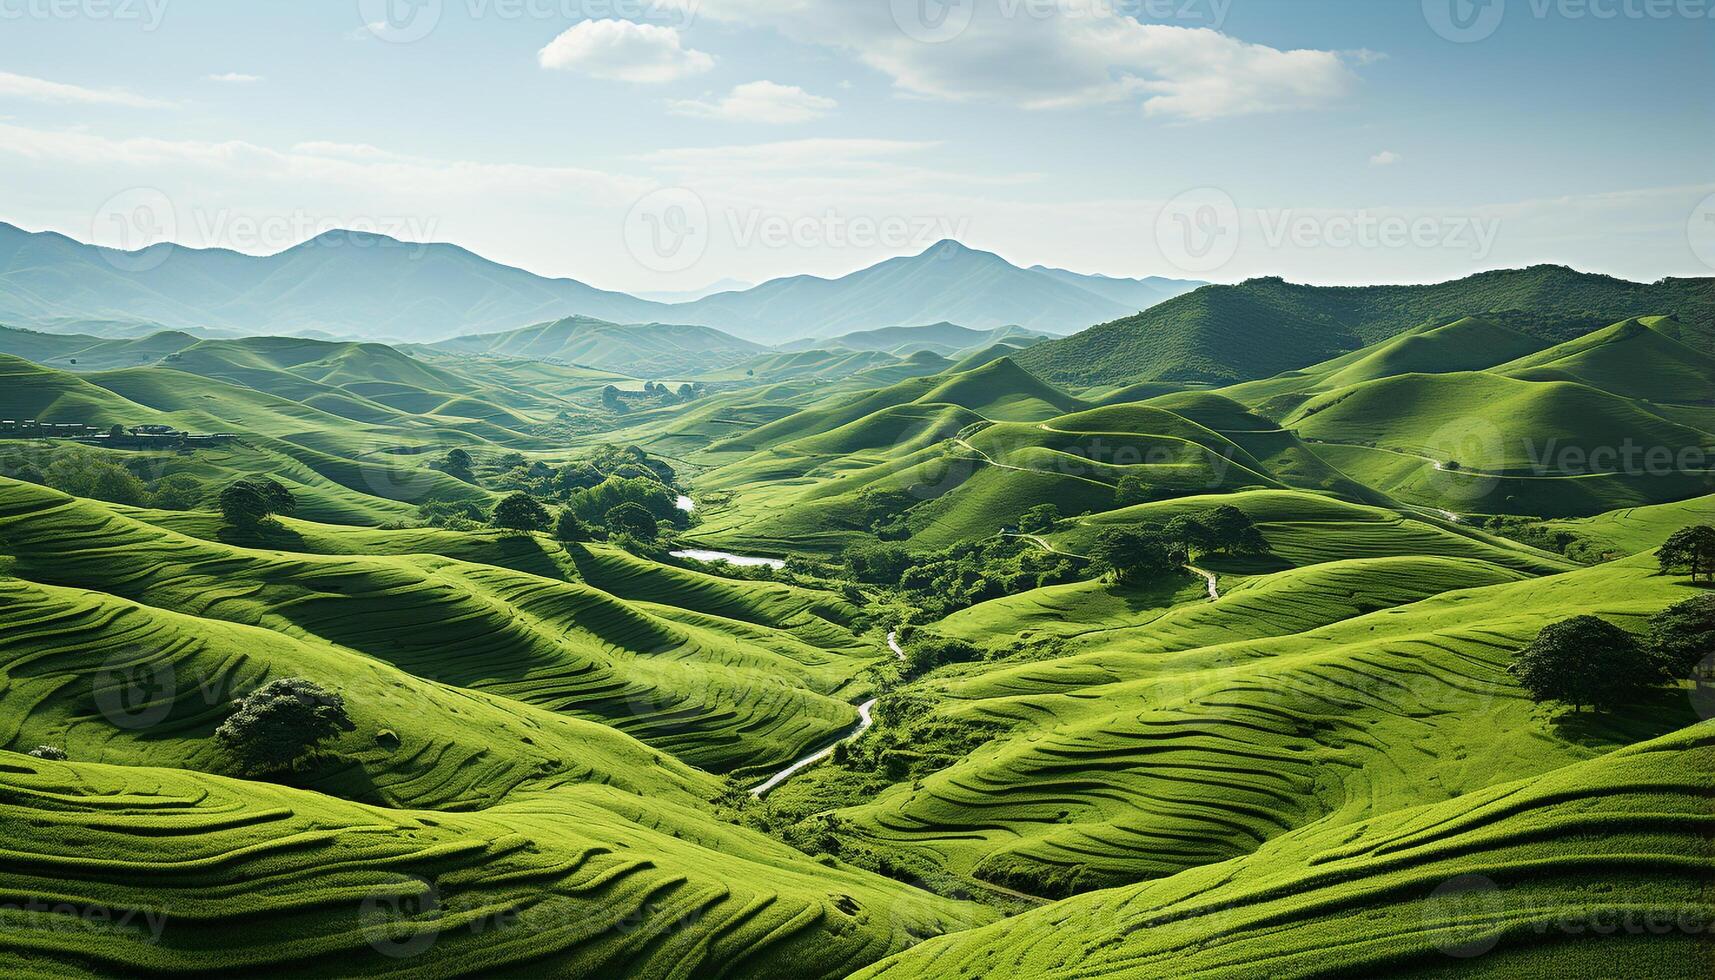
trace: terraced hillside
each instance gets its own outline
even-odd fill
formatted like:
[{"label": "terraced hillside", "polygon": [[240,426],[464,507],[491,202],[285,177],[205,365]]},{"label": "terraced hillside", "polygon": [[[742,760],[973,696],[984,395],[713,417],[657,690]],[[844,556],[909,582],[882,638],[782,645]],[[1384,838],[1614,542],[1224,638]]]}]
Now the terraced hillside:
[{"label": "terraced hillside", "polygon": [[1247,854],[1283,833],[1319,823],[1343,824],[1560,768],[1636,739],[1671,731],[1698,720],[1687,701],[1668,702],[1624,725],[1569,731],[1545,720],[1505,671],[1512,654],[1569,608],[1590,608],[1634,624],[1690,591],[1653,575],[1652,563],[1636,560],[1536,580],[1473,560],[1394,558],[1326,564],[1227,583],[1220,600],[1198,602],[1186,594],[1077,594],[1070,585],[1036,600],[1078,610],[1084,628],[1067,631],[1026,603],[1004,600],[957,614],[943,626],[960,634],[1058,640],[1054,659],[997,662],[948,673],[927,684],[945,717],[995,725],[1008,733],[949,767],[841,814],[856,837],[929,854],[955,870],[1049,896],[1159,877]]},{"label": "terraced hillside", "polygon": [[[1217,390],[1133,378],[1086,399],[1041,379],[1007,346],[953,365],[936,352],[802,351],[725,364],[688,396],[514,352],[494,356],[291,340],[161,339],[144,364],[111,347],[75,372],[0,357],[0,416],[239,432],[237,443],[181,452],[0,439],[0,824],[0,889],[48,907],[0,910],[0,970],[64,976],[269,972],[309,976],[1348,976],[1449,974],[1703,976],[1715,914],[1715,740],[1706,684],[1664,680],[1598,712],[1536,701],[1508,668],[1546,625],[1587,613],[1643,637],[1656,613],[1708,590],[1660,567],[1654,550],[1682,526],[1711,523],[1715,487],[1687,455],[1715,452],[1693,324],[1652,316],[1556,337],[1572,320],[1506,314],[1430,324],[1287,374]],[[341,693],[353,724],[299,765],[263,776],[242,766],[215,734],[244,695],[280,678],[306,678]],[[70,453],[220,488],[245,475],[276,478],[301,502],[296,513],[245,525],[215,504],[107,503],[39,486]],[[428,518],[424,500],[486,512],[515,489],[594,524],[529,533]],[[1544,455],[1626,443],[1674,449],[1664,472],[1538,472]],[[653,473],[654,539],[632,536],[587,489]],[[1139,579],[1109,571],[1115,540],[1181,533],[1185,550]],[[1255,529],[1253,545],[1233,548],[1187,530],[1223,514]],[[744,568],[672,557],[692,547],[785,559],[781,567]],[[1672,923],[1649,934],[1590,928],[1614,919]],[[468,451],[476,471],[448,470],[452,447]]]},{"label": "terraced hillside", "polygon": [[1341,975],[1442,976],[1451,974],[1689,976],[1708,963],[1715,950],[1710,933],[1710,876],[1715,867],[1709,800],[1715,788],[1715,724],[1705,723],[1537,778],[1497,785],[1447,802],[1406,808],[1349,826],[1312,828],[1280,836],[1246,859],[1218,863],[1155,882],[1093,893],[976,931],[937,939],[858,974],[863,977],[976,976],[1082,977],[1091,975],[1281,977]]},{"label": "terraced hillside", "polygon": [[842,628],[850,612],[833,599],[766,602],[761,609],[740,609],[715,586],[679,606],[630,604],[584,582],[566,550],[542,541],[573,574],[558,578],[431,555],[324,555],[248,549],[190,538],[25,484],[8,481],[0,489],[0,546],[12,559],[12,574],[46,585],[86,588],[172,612],[273,631],[372,657],[419,677],[497,695],[609,724],[697,764],[722,771],[765,767],[791,758],[795,749],[850,726],[857,712],[834,696],[874,654]]}]

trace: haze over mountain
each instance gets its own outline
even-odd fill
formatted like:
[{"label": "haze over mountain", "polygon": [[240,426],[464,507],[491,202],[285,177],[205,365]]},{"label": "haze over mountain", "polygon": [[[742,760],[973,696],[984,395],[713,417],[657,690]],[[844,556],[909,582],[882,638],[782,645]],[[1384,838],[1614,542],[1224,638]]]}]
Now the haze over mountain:
[{"label": "haze over mountain", "polygon": [[586,317],[571,317],[503,333],[463,336],[432,345],[434,350],[458,353],[478,353],[528,359],[557,361],[644,377],[700,373],[734,365],[764,352],[766,348],[703,326],[653,323],[622,325]]},{"label": "haze over mountain", "polygon": [[148,321],[168,328],[265,334],[308,334],[421,342],[505,331],[580,315],[615,323],[669,323],[707,325],[763,344],[898,325],[953,321],[978,331],[1011,325],[1064,334],[1137,312],[1154,302],[1197,285],[1163,280],[1121,280],[1023,268],[948,240],[916,256],[898,257],[834,280],[800,275],[682,303],[661,303],[602,289],[568,278],[550,279],[491,261],[455,245],[406,243],[378,234],[332,231],[271,256],[252,256],[224,249],[197,249],[165,244],[130,253],[89,245],[55,233],[32,233],[0,222],[0,321],[47,330],[69,320]]},{"label": "haze over mountain", "polygon": [[948,322],[916,326],[895,326],[853,333],[831,338],[812,338],[781,345],[781,349],[791,351],[819,349],[828,350],[883,351],[904,355],[926,350],[947,356],[973,351],[1003,342],[1019,348],[1047,339],[1048,335],[1015,326],[1008,326],[987,330],[975,330]]},{"label": "haze over mountain", "polygon": [[[750,339],[833,336],[895,324],[921,324],[948,321],[979,330],[1014,325],[1037,331],[1065,334],[1130,313],[1192,289],[1201,283],[1161,281],[1155,287],[1098,277],[1021,268],[996,255],[947,239],[916,255],[894,258],[835,280],[801,275],[767,282],[745,292],[720,294],[677,308],[676,318],[713,326]],[[1135,305],[1113,297],[1129,293],[1146,305]]]}]

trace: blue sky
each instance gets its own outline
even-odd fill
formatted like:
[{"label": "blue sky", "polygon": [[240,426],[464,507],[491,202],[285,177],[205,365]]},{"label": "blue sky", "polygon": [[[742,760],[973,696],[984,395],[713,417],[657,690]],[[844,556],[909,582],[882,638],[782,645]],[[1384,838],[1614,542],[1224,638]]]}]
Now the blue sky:
[{"label": "blue sky", "polygon": [[1486,268],[1550,261],[1640,279],[1715,273],[1715,63],[1715,0],[1388,0],[542,0],[396,0],[390,28],[384,0],[0,0],[0,220],[133,247],[157,237],[271,253],[330,226],[374,228],[407,239],[452,241],[509,264],[624,290],[669,290],[806,272],[834,276],[951,236],[1015,260],[1117,275],[1162,275],[1231,281],[1270,273],[1317,283],[1434,281]]}]

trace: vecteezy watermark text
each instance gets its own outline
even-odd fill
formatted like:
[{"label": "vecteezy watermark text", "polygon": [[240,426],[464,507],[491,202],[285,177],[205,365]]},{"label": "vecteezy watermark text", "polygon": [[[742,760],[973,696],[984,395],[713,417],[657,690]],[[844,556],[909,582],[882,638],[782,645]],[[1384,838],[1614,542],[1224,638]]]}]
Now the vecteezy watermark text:
[{"label": "vecteezy watermark text", "polygon": [[1500,29],[1510,9],[1522,9],[1535,20],[1543,21],[1555,18],[1566,20],[1715,20],[1715,0],[1521,0],[1440,0],[1421,0],[1425,20],[1439,36],[1457,43],[1474,43],[1488,39]]},{"label": "vecteezy watermark text", "polygon": [[[534,20],[563,24],[595,20],[625,20],[679,28],[688,27],[695,18],[701,0],[463,0],[462,6],[467,19]],[[363,26],[355,36],[361,38],[368,36],[390,43],[410,43],[422,40],[434,33],[451,3],[446,0],[357,0],[357,8]]]},{"label": "vecteezy watermark text", "polygon": [[1297,248],[1424,249],[1448,249],[1469,252],[1473,259],[1483,259],[1491,254],[1501,229],[1500,218],[1483,219],[1472,216],[1411,216],[1375,213],[1363,210],[1348,214],[1309,214],[1286,209],[1274,212],[1257,211],[1265,243],[1271,250],[1289,246]]},{"label": "vecteezy watermark text", "polygon": [[964,239],[969,231],[970,218],[946,215],[848,214],[832,208],[816,213],[790,213],[759,208],[729,207],[714,213],[697,193],[686,188],[675,187],[656,190],[636,202],[624,218],[623,239],[631,255],[641,266],[656,272],[680,272],[695,266],[707,251],[715,229],[724,227],[729,242],[737,249],[828,248],[874,249],[896,251],[925,247],[947,239]]},{"label": "vecteezy watermark text", "polygon": [[0,0],[0,21],[41,20],[95,20],[138,23],[143,31],[153,31],[162,26],[170,0]]}]

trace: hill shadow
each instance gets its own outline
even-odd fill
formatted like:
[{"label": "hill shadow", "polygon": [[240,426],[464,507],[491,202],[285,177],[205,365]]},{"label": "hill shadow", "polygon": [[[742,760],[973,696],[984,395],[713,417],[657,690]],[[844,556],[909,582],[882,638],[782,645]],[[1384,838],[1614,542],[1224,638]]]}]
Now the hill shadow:
[{"label": "hill shadow", "polygon": [[1703,720],[1692,702],[1691,688],[1677,685],[1654,690],[1613,712],[1587,708],[1578,713],[1569,708],[1560,711],[1549,723],[1556,734],[1569,742],[1604,751],[1658,738],[1698,723]]},{"label": "hill shadow", "polygon": [[272,521],[265,521],[254,526],[242,527],[228,524],[221,527],[216,535],[217,540],[224,544],[250,549],[301,552],[310,551],[302,535],[295,530]]}]

